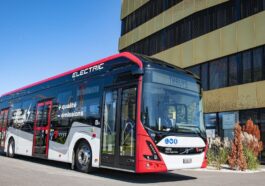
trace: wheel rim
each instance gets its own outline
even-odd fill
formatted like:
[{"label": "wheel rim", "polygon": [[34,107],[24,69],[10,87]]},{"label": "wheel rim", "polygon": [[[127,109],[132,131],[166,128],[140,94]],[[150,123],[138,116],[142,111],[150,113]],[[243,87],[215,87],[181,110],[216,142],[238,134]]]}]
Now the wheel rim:
[{"label": "wheel rim", "polygon": [[87,164],[90,162],[91,156],[91,152],[89,148],[84,146],[78,151],[77,157],[78,159],[78,163],[83,166],[89,165]]}]

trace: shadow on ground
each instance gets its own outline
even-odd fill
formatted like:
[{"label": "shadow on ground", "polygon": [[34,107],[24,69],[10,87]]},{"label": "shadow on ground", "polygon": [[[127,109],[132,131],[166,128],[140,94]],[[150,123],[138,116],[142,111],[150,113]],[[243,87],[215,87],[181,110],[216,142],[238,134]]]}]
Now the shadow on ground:
[{"label": "shadow on ground", "polygon": [[[119,171],[106,169],[97,169],[93,172],[88,174],[102,178],[106,178],[125,182],[132,183],[155,183],[164,182],[181,181],[194,180],[198,178],[189,176],[169,172],[165,173],[155,173],[141,174],[137,174]],[[21,156],[14,157],[18,160],[31,162],[34,163],[58,168],[66,170],[70,170],[70,166],[69,164],[55,161],[40,159],[31,157]],[[6,155],[0,152],[1,157]],[[79,173],[82,174],[86,174],[84,173]]]}]

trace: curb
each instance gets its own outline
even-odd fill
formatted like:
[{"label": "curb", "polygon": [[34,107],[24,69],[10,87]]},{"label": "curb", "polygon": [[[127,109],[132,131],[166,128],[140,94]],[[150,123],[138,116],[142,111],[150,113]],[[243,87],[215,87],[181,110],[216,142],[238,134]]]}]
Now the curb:
[{"label": "curb", "polygon": [[265,168],[263,168],[256,170],[247,170],[243,171],[235,170],[227,169],[223,169],[217,170],[216,168],[212,167],[209,167],[202,169],[203,168],[199,169],[186,169],[184,170],[191,171],[207,172],[213,172],[224,173],[228,173],[243,174],[251,174],[265,172]]}]

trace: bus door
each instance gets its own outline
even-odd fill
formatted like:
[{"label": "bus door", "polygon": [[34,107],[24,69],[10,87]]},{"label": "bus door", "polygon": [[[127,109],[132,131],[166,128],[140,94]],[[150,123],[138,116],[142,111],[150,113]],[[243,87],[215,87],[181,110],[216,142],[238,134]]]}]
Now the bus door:
[{"label": "bus door", "polygon": [[136,127],[137,89],[135,84],[131,86],[121,87],[109,89],[106,89],[104,93],[104,102],[102,118],[103,123],[102,128],[101,160],[101,166],[130,170],[135,171],[135,161]]},{"label": "bus door", "polygon": [[47,102],[42,102],[37,104],[36,117],[34,124],[34,128],[33,143],[32,155],[37,157],[46,158],[48,157],[49,140],[50,126],[51,117],[52,101],[45,101]]},{"label": "bus door", "polygon": [[0,147],[1,149],[4,148],[5,144],[6,134],[8,119],[8,109],[5,109],[1,111],[0,114]]}]

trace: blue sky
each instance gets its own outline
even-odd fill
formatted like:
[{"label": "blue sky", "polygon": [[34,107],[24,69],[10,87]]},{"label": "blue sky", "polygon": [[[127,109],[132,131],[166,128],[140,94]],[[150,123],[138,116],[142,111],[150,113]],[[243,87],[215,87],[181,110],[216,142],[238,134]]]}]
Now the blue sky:
[{"label": "blue sky", "polygon": [[23,86],[49,77],[105,57],[114,54],[118,52],[118,39],[120,35],[120,16],[121,0],[0,0],[0,95],[4,93]]}]

